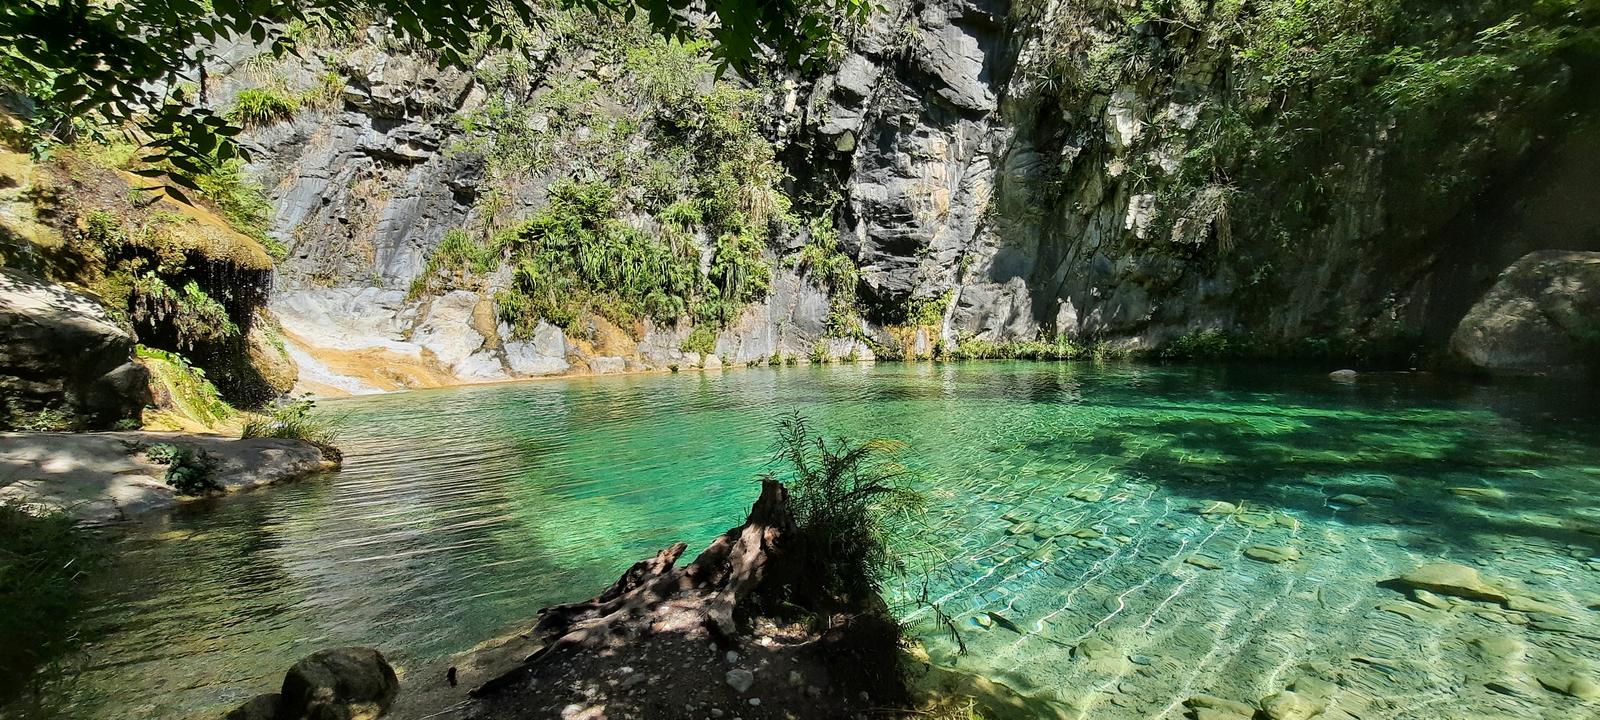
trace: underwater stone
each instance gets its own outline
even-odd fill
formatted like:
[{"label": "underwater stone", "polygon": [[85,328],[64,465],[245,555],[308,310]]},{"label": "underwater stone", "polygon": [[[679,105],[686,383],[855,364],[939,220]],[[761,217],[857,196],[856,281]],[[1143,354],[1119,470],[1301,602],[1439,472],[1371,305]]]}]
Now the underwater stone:
[{"label": "underwater stone", "polygon": [[1405,617],[1411,620],[1417,621],[1429,619],[1428,613],[1415,605],[1410,603],[1394,602],[1378,604],[1377,609]]},{"label": "underwater stone", "polygon": [[1441,562],[1423,565],[1399,577],[1396,581],[1408,587],[1422,589],[1445,595],[1481,600],[1504,602],[1507,597],[1503,591],[1483,580],[1477,570],[1456,563]]},{"label": "underwater stone", "polygon": [[1519,639],[1503,635],[1495,635],[1477,638],[1469,641],[1468,646],[1471,653],[1480,660],[1503,662],[1522,657],[1526,651],[1526,644]]},{"label": "underwater stone", "polygon": [[1100,489],[1094,488],[1080,488],[1067,494],[1068,498],[1076,499],[1085,502],[1098,502],[1103,499],[1103,493]]},{"label": "underwater stone", "polygon": [[1256,714],[1256,707],[1240,702],[1205,694],[1192,696],[1183,704],[1192,710],[1208,710],[1248,719]]},{"label": "underwater stone", "polygon": [[1445,610],[1450,608],[1450,603],[1437,595],[1426,590],[1420,589],[1413,589],[1412,593],[1412,597],[1416,602],[1435,609]]},{"label": "underwater stone", "polygon": [[1285,690],[1264,698],[1261,704],[1265,716],[1271,720],[1306,720],[1322,712],[1324,705],[1310,698],[1293,691]]},{"label": "underwater stone", "polygon": [[1512,610],[1531,613],[1536,613],[1568,618],[1573,617],[1572,613],[1564,608],[1534,598],[1519,596],[1510,596],[1506,602],[1506,607]]},{"label": "underwater stone", "polygon": [[1370,503],[1365,497],[1351,493],[1347,493],[1334,496],[1328,501],[1331,503],[1355,507],[1368,505]]},{"label": "underwater stone", "polygon": [[1335,380],[1346,381],[1356,379],[1360,373],[1352,369],[1341,369],[1329,372],[1329,378]]},{"label": "underwater stone", "polygon": [[1197,512],[1202,515],[1231,515],[1237,513],[1239,510],[1238,506],[1232,503],[1224,501],[1212,501]]},{"label": "underwater stone", "polygon": [[1241,513],[1233,516],[1234,520],[1240,524],[1259,529],[1263,529],[1271,526],[1275,523],[1272,518],[1265,515],[1249,513]]},{"label": "underwater stone", "polygon": [[1184,560],[1184,563],[1208,570],[1214,570],[1219,569],[1223,566],[1215,560],[1203,556],[1193,555]]},{"label": "underwater stone", "polygon": [[1537,677],[1539,683],[1549,690],[1583,700],[1593,700],[1600,699],[1600,684],[1590,678],[1575,674],[1558,673],[1542,674]]},{"label": "underwater stone", "polygon": [[1086,639],[1073,648],[1073,656],[1082,659],[1095,659],[1108,656],[1116,651],[1109,643],[1097,638],[1091,638]]},{"label": "underwater stone", "polygon": [[1100,531],[1092,528],[1079,528],[1071,532],[1070,535],[1077,538],[1088,540],[1099,538],[1103,535]]},{"label": "underwater stone", "polygon": [[1453,487],[1448,490],[1451,494],[1471,499],[1500,500],[1504,500],[1506,496],[1506,492],[1497,488],[1473,487]]},{"label": "underwater stone", "polygon": [[1301,555],[1298,549],[1286,546],[1254,545],[1244,550],[1244,555],[1254,560],[1276,564],[1285,562],[1298,561]]}]

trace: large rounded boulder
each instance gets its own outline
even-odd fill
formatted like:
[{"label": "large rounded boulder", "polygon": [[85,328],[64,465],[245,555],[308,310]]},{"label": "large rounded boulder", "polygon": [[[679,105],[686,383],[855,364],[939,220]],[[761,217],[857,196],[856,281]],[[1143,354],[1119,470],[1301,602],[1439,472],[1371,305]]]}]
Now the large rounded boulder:
[{"label": "large rounded boulder", "polygon": [[1538,251],[1520,258],[1501,274],[1491,289],[1476,303],[1455,329],[1450,343],[1452,354],[1475,370],[1497,373],[1522,374],[1542,373],[1571,375],[1595,370],[1600,357],[1600,252]]},{"label": "large rounded boulder", "polygon": [[319,651],[297,662],[286,674],[280,693],[279,716],[283,718],[305,718],[309,720],[371,720],[379,717],[388,710],[398,692],[399,684],[394,670],[376,649],[358,647],[345,647]]},{"label": "large rounded boulder", "polygon": [[62,425],[77,429],[109,428],[121,420],[137,419],[149,399],[148,372],[132,358],[134,339],[117,325],[99,302],[66,286],[48,282],[12,269],[0,268],[0,430],[9,425],[25,427],[34,424],[29,418],[54,418],[43,425]]}]

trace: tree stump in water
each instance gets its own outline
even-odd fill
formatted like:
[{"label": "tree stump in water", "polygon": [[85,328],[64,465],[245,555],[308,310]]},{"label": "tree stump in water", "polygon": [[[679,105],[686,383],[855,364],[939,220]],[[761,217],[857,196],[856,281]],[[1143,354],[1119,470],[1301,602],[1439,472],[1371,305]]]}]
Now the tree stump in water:
[{"label": "tree stump in water", "polygon": [[477,697],[510,686],[546,664],[575,653],[621,648],[650,635],[673,633],[692,639],[726,640],[738,634],[733,614],[738,604],[770,579],[783,576],[782,540],[795,528],[786,488],[774,479],[762,479],[762,489],[745,522],[715,539],[690,565],[675,566],[686,549],[686,543],[676,543],[649,559],[636,563],[611,586],[590,600],[542,609],[534,632],[547,644],[518,668],[489,681],[472,692]]}]

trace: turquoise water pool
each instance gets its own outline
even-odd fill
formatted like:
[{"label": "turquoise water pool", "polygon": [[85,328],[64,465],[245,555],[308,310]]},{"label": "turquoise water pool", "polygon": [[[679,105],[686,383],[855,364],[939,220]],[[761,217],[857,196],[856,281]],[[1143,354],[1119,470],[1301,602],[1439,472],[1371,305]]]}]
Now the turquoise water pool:
[{"label": "turquoise water pool", "polygon": [[[897,521],[907,573],[892,584],[890,599],[936,662],[979,673],[1096,718],[1181,717],[1184,699],[1203,693],[1249,702],[1291,686],[1315,693],[1331,718],[1591,717],[1597,708],[1539,684],[1558,673],[1600,678],[1600,431],[1593,396],[1547,386],[1465,386],[1416,375],[1376,375],[1338,384],[1319,372],[1078,364],[973,363],[802,368],[583,379],[447,389],[324,402],[325,411],[345,416],[345,470],[328,478],[189,506],[141,524],[100,579],[86,671],[53,693],[69,716],[207,718],[273,686],[285,667],[312,650],[336,644],[377,645],[402,667],[435,661],[526,623],[541,606],[591,596],[631,563],[678,539],[696,548],[743,517],[767,459],[775,416],[797,409],[830,433],[903,439],[928,501],[924,515]],[[1563,615],[1477,603],[1424,604],[1383,583],[1411,568],[1441,559],[1466,565]]]}]

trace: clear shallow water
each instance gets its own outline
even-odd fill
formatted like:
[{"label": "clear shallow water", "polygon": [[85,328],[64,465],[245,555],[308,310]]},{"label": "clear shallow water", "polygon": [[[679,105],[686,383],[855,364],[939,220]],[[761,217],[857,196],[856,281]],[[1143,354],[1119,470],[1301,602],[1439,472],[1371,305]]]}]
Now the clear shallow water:
[{"label": "clear shallow water", "polygon": [[[1107,718],[1180,717],[1182,699],[1203,692],[1249,702],[1296,682],[1331,687],[1334,708],[1366,717],[1585,717],[1596,708],[1539,688],[1536,678],[1553,666],[1600,676],[1600,613],[1589,609],[1600,586],[1600,432],[1592,398],[1519,387],[1467,388],[1413,376],[1369,376],[1352,385],[1279,370],[988,363],[734,371],[722,374],[586,379],[428,391],[324,403],[347,418],[345,470],[330,478],[198,504],[150,521],[124,541],[113,569],[101,578],[88,672],[59,690],[59,704],[78,717],[210,717],[271,686],[297,657],[332,644],[374,644],[404,668],[435,660],[527,623],[541,606],[591,596],[634,561],[677,539],[696,549],[744,515],[767,457],[773,417],[797,408],[829,432],[904,439],[930,499],[925,516],[905,523],[901,543],[912,570],[891,594],[934,658]],[[1436,558],[1458,561],[1571,611],[1565,630],[1532,628],[1525,613],[1430,610],[1377,583]],[[1292,548],[1301,559],[1276,565],[1242,556],[1253,544]],[[912,601],[925,587],[960,633],[965,655],[931,612]],[[1487,657],[1471,640],[1510,636],[1521,652]],[[1504,678],[1532,684],[1521,696],[1491,691],[1483,683]],[[1243,506],[1240,515],[1199,514],[1218,500]],[[1327,500],[1342,493],[1360,493],[1369,504],[1350,508]],[[1021,632],[985,621],[993,611]],[[1184,562],[1198,554],[1216,569]],[[1381,606],[1407,604],[1413,617]]]}]

